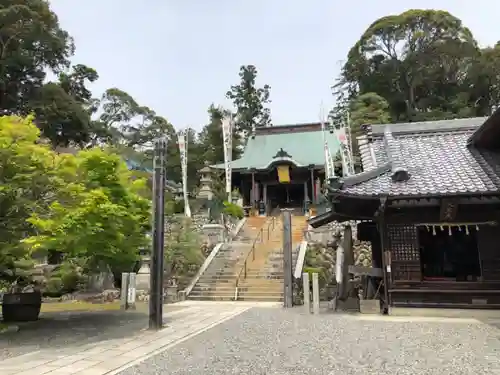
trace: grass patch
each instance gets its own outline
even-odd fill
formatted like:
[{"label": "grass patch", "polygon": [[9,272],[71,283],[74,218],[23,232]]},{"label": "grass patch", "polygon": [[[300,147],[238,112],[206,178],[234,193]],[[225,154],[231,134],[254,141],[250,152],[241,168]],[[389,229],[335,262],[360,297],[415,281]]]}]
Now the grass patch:
[{"label": "grass patch", "polygon": [[70,301],[66,302],[60,302],[42,303],[41,310],[42,313],[56,312],[89,311],[115,311],[120,310],[120,301],[111,302],[105,303],[93,303],[81,301]]}]

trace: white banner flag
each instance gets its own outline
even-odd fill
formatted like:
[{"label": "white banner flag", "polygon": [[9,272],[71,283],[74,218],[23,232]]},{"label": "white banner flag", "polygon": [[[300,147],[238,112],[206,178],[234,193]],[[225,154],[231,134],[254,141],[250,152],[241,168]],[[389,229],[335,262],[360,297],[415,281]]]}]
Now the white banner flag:
[{"label": "white banner flag", "polygon": [[187,154],[188,130],[179,133],[178,137],[178,141],[180,153],[181,168],[182,178],[182,182],[184,205],[185,214],[187,217],[191,217],[191,212],[189,204],[189,200],[187,186]]},{"label": "white banner flag", "polygon": [[231,196],[232,189],[231,182],[231,176],[232,170],[231,166],[232,160],[232,131],[233,123],[232,116],[228,116],[223,119],[222,123],[222,127],[224,148],[224,162],[225,168],[226,188],[226,192],[228,196],[228,200],[230,203],[232,199]]},{"label": "white banner flag", "polygon": [[326,137],[326,132],[325,125],[323,121],[321,121],[321,126],[323,138],[324,146],[325,167],[326,177],[327,180],[334,177],[335,173],[334,169],[334,165],[333,161],[332,156],[329,149],[328,144]]}]

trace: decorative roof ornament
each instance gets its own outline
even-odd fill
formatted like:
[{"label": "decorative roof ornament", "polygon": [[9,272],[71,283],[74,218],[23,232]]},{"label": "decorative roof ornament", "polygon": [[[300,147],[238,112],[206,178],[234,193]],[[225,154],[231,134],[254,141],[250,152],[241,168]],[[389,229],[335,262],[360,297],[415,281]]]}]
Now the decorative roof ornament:
[{"label": "decorative roof ornament", "polygon": [[283,148],[280,148],[276,154],[276,155],[273,156],[274,159],[279,158],[292,158],[292,156],[286,152]]}]

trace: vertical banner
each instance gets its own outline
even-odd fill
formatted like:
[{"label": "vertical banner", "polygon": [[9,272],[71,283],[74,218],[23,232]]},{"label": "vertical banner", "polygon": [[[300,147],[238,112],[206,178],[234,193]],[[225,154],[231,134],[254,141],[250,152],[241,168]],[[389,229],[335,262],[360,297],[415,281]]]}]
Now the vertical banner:
[{"label": "vertical banner", "polygon": [[181,168],[182,178],[182,184],[185,214],[187,217],[191,217],[191,212],[189,204],[189,200],[187,186],[187,154],[188,130],[179,133],[178,137],[178,141],[180,153]]},{"label": "vertical banner", "polygon": [[226,117],[222,121],[222,126],[224,149],[224,160],[225,170],[226,188],[226,192],[228,197],[228,201],[232,203],[231,191],[232,193],[231,178],[232,170],[231,166],[232,162],[232,143],[233,119],[231,115]]},{"label": "vertical banner", "polygon": [[321,125],[323,138],[324,146],[325,167],[325,171],[326,179],[329,180],[329,179],[334,177],[334,165],[332,157],[329,149],[328,144],[325,133],[326,132],[325,125],[323,120],[321,120]]}]

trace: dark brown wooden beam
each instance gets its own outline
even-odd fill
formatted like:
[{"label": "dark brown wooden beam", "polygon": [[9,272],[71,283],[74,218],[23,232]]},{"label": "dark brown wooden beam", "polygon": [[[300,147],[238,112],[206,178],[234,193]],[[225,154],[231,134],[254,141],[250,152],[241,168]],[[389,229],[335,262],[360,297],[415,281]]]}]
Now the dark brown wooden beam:
[{"label": "dark brown wooden beam", "polygon": [[497,221],[500,217],[500,207],[497,205],[488,206],[481,205],[477,206],[459,206],[456,215],[451,219],[445,221],[441,219],[440,212],[440,207],[403,208],[386,210],[386,222],[392,224],[410,224],[447,222],[452,223],[475,222]]}]

